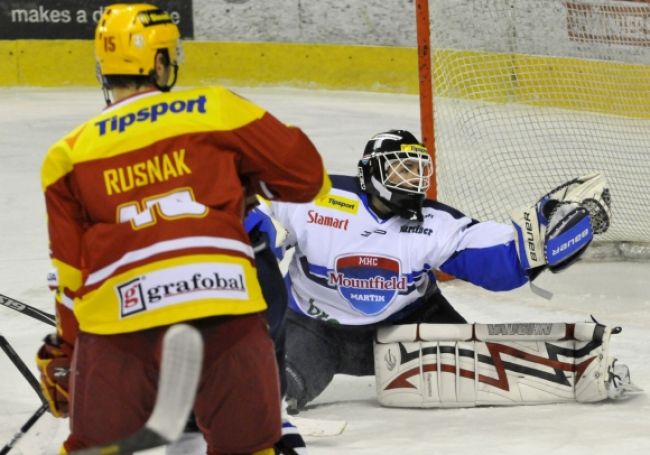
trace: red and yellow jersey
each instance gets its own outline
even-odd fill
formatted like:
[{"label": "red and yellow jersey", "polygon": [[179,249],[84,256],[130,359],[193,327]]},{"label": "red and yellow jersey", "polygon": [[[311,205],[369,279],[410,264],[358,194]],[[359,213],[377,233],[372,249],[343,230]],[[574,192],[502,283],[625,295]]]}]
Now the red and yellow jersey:
[{"label": "red and yellow jersey", "polygon": [[101,334],[122,333],[204,317],[259,312],[266,308],[256,276],[252,250],[242,224],[247,196],[254,192],[272,200],[306,202],[328,191],[330,184],[320,157],[310,140],[297,128],[285,126],[265,110],[223,88],[215,87],[168,93],[149,91],[121,101],[71,132],[48,151],[42,169],[42,185],[46,201],[51,253],[58,276],[60,330],[70,342],[77,322],[82,331]]}]

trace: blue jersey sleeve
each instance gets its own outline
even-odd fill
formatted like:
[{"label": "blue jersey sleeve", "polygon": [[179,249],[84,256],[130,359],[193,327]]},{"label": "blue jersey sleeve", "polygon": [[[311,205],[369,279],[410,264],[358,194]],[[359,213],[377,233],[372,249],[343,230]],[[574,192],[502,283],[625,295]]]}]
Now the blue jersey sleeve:
[{"label": "blue jersey sleeve", "polygon": [[514,289],[523,285],[528,281],[527,275],[521,266],[518,258],[515,241],[511,233],[512,227],[491,222],[473,224],[465,230],[456,250],[440,267],[442,271],[455,277],[492,291],[504,291]]},{"label": "blue jersey sleeve", "polygon": [[250,235],[253,231],[257,231],[260,233],[265,235],[268,245],[278,259],[282,259],[284,253],[282,248],[277,246],[277,230],[269,215],[268,215],[257,208],[253,208],[248,214],[244,220],[244,228]]}]

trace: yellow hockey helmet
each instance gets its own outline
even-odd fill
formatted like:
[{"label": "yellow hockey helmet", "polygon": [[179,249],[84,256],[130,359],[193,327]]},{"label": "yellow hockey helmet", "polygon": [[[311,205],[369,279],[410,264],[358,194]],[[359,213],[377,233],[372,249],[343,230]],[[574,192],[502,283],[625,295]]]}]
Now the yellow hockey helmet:
[{"label": "yellow hockey helmet", "polygon": [[178,27],[173,23],[170,15],[157,7],[149,4],[114,4],[105,8],[96,28],[95,39],[95,53],[101,75],[136,75],[147,76],[151,74],[155,67],[155,60],[158,50],[167,50],[170,64],[177,66],[179,58],[179,39],[180,35]]}]

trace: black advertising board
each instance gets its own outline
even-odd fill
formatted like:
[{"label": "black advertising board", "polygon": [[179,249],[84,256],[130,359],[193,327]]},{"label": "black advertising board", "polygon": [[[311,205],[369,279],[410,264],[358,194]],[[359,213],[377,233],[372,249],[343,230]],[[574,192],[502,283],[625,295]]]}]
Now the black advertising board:
[{"label": "black advertising board", "polygon": [[179,0],[121,1],[99,0],[0,0],[0,39],[93,39],[96,24],[105,6],[115,3],[147,3],[155,5],[169,12],[174,22],[178,25],[183,38],[193,38],[192,0]]}]

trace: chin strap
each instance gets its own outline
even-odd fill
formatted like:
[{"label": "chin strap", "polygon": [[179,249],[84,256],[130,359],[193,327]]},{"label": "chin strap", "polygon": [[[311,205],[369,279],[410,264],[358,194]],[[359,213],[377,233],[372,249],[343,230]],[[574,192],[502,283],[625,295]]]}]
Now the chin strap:
[{"label": "chin strap", "polygon": [[108,88],[106,84],[103,84],[102,86],[102,90],[105,102],[107,107],[111,105],[112,104],[111,95],[110,89]]},{"label": "chin strap", "polygon": [[108,86],[107,82],[105,78],[101,72],[101,68],[98,60],[95,63],[95,72],[96,78],[101,85],[101,87],[106,106],[111,106],[111,101],[110,90]]}]

